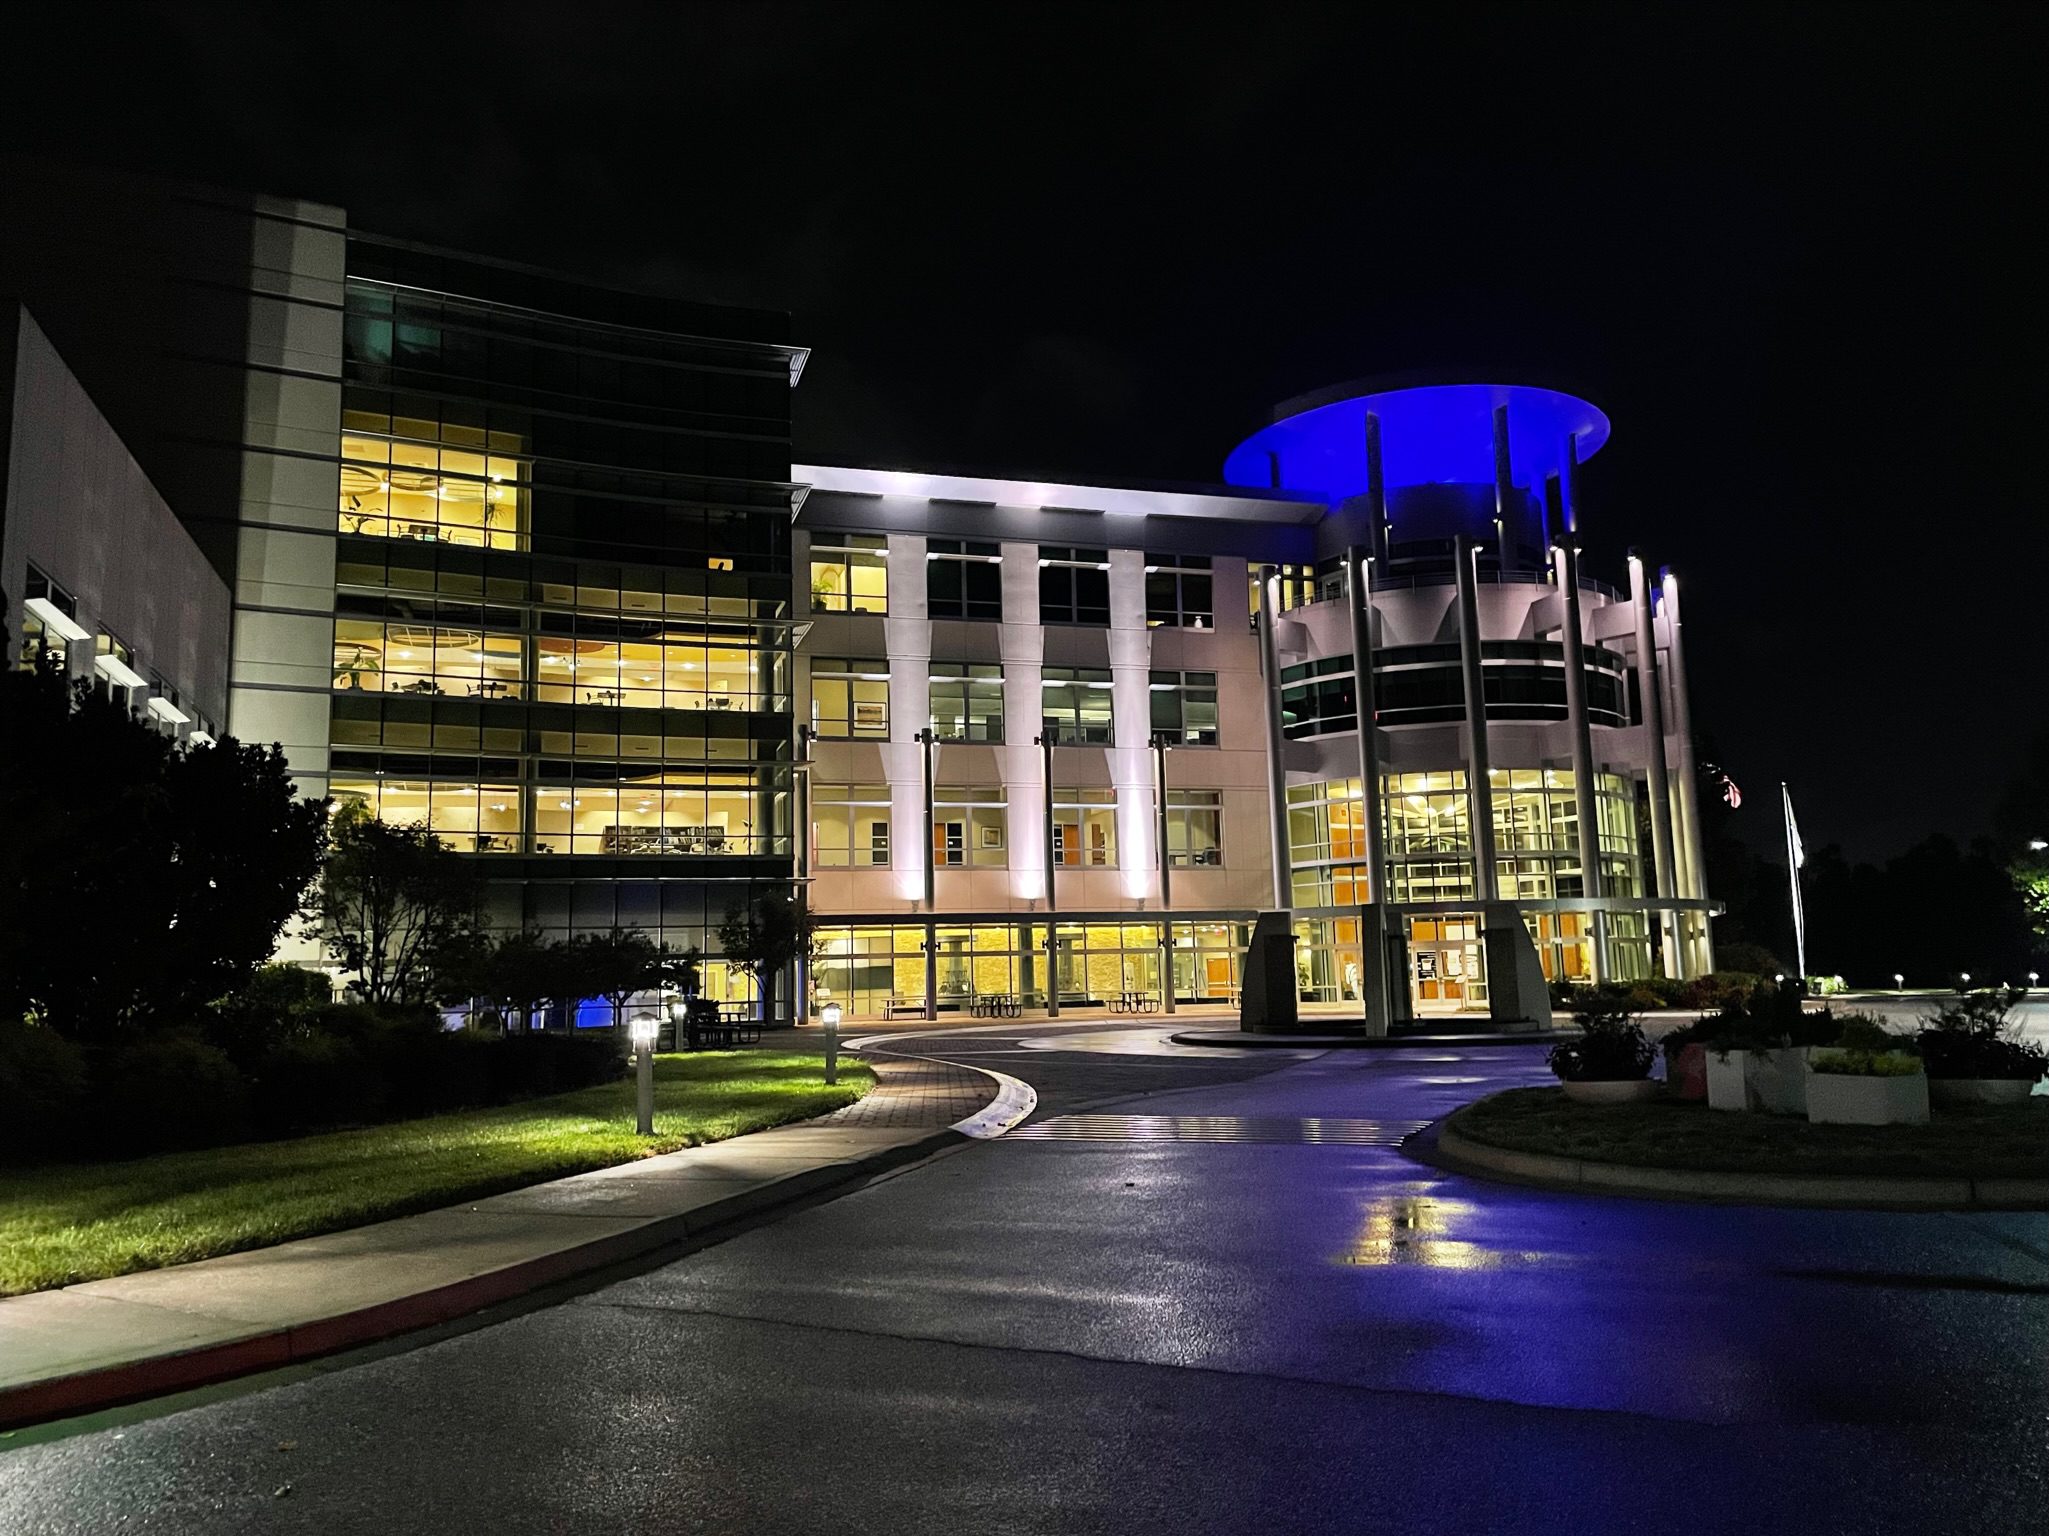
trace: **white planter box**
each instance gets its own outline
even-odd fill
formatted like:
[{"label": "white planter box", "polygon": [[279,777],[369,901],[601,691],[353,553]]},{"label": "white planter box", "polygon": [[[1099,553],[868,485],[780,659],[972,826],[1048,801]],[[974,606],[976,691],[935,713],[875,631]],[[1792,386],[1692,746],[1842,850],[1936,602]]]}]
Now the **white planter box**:
[{"label": "white planter box", "polygon": [[1648,1101],[1657,1098],[1660,1092],[1660,1085],[1656,1080],[1642,1079],[1621,1080],[1563,1081],[1562,1085],[1567,1098],[1578,1103],[1602,1105]]},{"label": "white planter box", "polygon": [[1741,1110],[1797,1115],[1807,1110],[1807,1047],[1755,1051],[1732,1051],[1724,1055],[1709,1047],[1706,1056],[1708,1102],[1712,1109]]},{"label": "white planter box", "polygon": [[2023,1103],[2032,1094],[2035,1084],[2025,1079],[1929,1079],[1931,1100],[1938,1105],[2007,1105]]},{"label": "white planter box", "polygon": [[1807,1082],[1807,1110],[1810,1123],[1885,1124],[1917,1124],[1929,1121],[1929,1080],[1920,1072],[1909,1075],[1889,1077],[1812,1073]]}]

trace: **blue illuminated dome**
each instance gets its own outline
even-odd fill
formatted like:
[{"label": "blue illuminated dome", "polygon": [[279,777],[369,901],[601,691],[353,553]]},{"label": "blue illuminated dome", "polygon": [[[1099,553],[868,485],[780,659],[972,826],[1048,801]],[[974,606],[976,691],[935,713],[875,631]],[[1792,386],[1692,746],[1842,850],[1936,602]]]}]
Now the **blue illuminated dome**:
[{"label": "blue illuminated dome", "polygon": [[1295,408],[1283,406],[1278,420],[1246,439],[1226,459],[1223,478],[1232,485],[1310,493],[1333,505],[1367,492],[1366,415],[1378,417],[1387,490],[1435,484],[1492,485],[1495,479],[1492,417],[1496,408],[1507,405],[1512,482],[1535,491],[1560,468],[1569,439],[1578,435],[1577,458],[1583,463],[1606,442],[1610,429],[1607,417],[1587,401],[1553,390],[1520,385],[1446,384],[1368,392]]}]

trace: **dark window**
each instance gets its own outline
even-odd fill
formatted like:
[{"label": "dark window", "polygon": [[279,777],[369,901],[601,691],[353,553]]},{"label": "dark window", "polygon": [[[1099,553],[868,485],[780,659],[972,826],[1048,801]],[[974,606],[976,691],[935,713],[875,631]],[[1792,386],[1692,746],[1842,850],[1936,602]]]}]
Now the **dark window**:
[{"label": "dark window", "polygon": [[1080,624],[1102,626],[1109,624],[1108,557],[1105,550],[1042,545],[1039,552],[1040,623]]},{"label": "dark window", "polygon": [[973,541],[930,539],[927,552],[928,613],[929,617],[1000,621],[1002,616],[1000,555],[997,544]]},{"label": "dark window", "polygon": [[1148,627],[1215,628],[1211,559],[1205,556],[1182,556],[1147,553],[1145,585]]}]

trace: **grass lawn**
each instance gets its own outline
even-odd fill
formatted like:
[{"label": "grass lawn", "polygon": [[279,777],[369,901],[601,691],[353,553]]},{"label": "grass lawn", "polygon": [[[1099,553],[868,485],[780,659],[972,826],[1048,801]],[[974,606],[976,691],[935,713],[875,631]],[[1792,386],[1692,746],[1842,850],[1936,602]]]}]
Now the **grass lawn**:
[{"label": "grass lawn", "polygon": [[2037,1094],[2021,1107],[1940,1109],[1927,1125],[1865,1126],[1809,1123],[1792,1117],[1710,1110],[1704,1104],[1666,1101],[1610,1106],[1575,1105],[1557,1088],[1520,1088],[1489,1096],[1453,1114],[1449,1126],[1467,1139],[1507,1149],[1631,1165],[1712,1171],[1999,1177],[2049,1177],[2049,1098]]},{"label": "grass lawn", "polygon": [[875,1084],[867,1067],[842,1060],[839,1085],[825,1086],[819,1056],[733,1050],[656,1058],[655,1137],[635,1135],[633,1079],[504,1106],[298,1138],[100,1164],[75,1164],[0,1172],[0,1295],[21,1293],[224,1254],[403,1215],[814,1116],[856,1101]]}]

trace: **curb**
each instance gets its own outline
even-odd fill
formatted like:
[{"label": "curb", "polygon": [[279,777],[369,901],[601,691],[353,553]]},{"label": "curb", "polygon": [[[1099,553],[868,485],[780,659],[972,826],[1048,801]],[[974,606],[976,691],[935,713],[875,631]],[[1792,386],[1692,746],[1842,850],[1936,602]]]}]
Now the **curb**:
[{"label": "curb", "polygon": [[817,1166],[678,1215],[653,1218],[640,1227],[402,1298],[316,1320],[182,1351],[0,1389],[0,1429],[12,1429],[116,1406],[316,1358],[457,1319],[549,1285],[635,1258],[837,1185],[862,1180],[969,1140],[951,1125],[913,1143],[889,1148],[858,1160]]},{"label": "curb", "polygon": [[1563,1191],[1685,1201],[1890,1210],[2049,1209],[2049,1179],[1902,1177],[1830,1174],[1784,1175],[1638,1167],[1501,1148],[1468,1139],[1450,1128],[1447,1117],[1404,1140],[1401,1150],[1414,1159],[1452,1172]]},{"label": "curb", "polygon": [[1442,1033],[1371,1036],[1360,1034],[1263,1034],[1234,1030],[1189,1030],[1171,1034],[1168,1038],[1177,1044],[1224,1049],[1340,1049],[1383,1050],[1419,1047],[1496,1047],[1549,1044],[1573,1037],[1569,1033],[1553,1030],[1491,1033],[1446,1034]]}]

